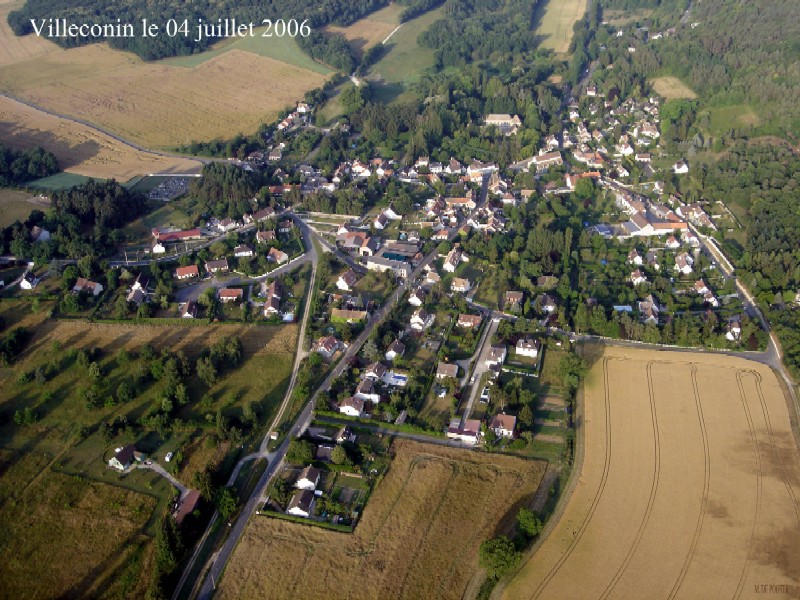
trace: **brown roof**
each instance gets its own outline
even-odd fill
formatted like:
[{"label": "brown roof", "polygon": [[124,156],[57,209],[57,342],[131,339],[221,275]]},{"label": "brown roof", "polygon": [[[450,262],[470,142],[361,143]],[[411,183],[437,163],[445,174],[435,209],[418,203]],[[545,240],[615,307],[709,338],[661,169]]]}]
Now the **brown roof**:
[{"label": "brown roof", "polygon": [[243,297],[243,290],[240,288],[221,288],[219,291],[219,298],[228,298],[237,299]]},{"label": "brown roof", "polygon": [[201,496],[199,490],[189,490],[186,496],[181,500],[179,508],[175,516],[177,523],[181,524],[185,517],[193,512],[201,500]]},{"label": "brown roof", "polygon": [[516,417],[512,415],[500,414],[495,414],[489,422],[489,428],[492,429],[501,428],[510,431],[514,431],[516,424]]},{"label": "brown roof", "polygon": [[458,318],[458,325],[464,327],[477,327],[480,325],[482,318],[478,315],[460,314]]},{"label": "brown roof", "polygon": [[193,276],[191,277],[199,276],[199,270],[197,265],[188,265],[190,266],[180,267],[176,268],[175,275],[177,277],[182,277]]}]

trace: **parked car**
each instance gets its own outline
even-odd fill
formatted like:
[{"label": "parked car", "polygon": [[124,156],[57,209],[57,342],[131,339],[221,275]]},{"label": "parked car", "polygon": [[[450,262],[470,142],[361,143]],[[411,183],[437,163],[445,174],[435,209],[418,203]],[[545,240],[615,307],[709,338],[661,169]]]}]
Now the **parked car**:
[{"label": "parked car", "polygon": [[165,461],[168,462],[170,462],[173,457],[173,452],[168,452],[165,457]]}]

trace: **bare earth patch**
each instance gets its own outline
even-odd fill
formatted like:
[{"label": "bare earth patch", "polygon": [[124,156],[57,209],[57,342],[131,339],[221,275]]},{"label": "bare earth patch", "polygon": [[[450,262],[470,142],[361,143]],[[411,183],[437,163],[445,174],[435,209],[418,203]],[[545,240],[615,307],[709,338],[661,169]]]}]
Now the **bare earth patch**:
[{"label": "bare earth patch", "polygon": [[698,96],[689,86],[676,77],[668,76],[654,78],[651,82],[655,91],[667,100],[676,99],[693,99]]},{"label": "bare earth patch", "polygon": [[757,363],[725,356],[609,348],[596,354],[585,384],[584,407],[585,459],[577,486],[555,528],[504,590],[503,598],[572,599],[754,598],[761,583],[800,590],[800,503],[800,454],[791,429],[786,401],[774,373]]},{"label": "bare earth patch", "polygon": [[324,598],[409,598],[461,599],[474,582],[480,583],[477,550],[481,542],[508,526],[503,517],[522,502],[531,500],[544,474],[545,463],[498,455],[490,455],[399,440],[392,445],[396,455],[389,470],[369,500],[362,519],[352,535],[260,516],[250,522],[218,586],[219,598]]}]

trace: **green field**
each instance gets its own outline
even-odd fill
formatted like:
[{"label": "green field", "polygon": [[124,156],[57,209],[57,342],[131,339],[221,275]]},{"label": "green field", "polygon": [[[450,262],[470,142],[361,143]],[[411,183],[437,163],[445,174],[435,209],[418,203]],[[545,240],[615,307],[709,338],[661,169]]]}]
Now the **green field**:
[{"label": "green field", "polygon": [[12,224],[16,221],[25,221],[33,209],[45,210],[45,208],[28,201],[31,197],[30,193],[19,190],[7,188],[0,188],[0,227],[6,227]]},{"label": "green field", "polygon": [[85,176],[72,173],[63,172],[47,177],[30,182],[26,185],[32,188],[53,191],[68,189],[82,184],[86,182],[91,178]]},{"label": "green field", "polygon": [[751,106],[747,105],[735,105],[725,107],[713,108],[709,109],[711,131],[717,133],[724,133],[732,129],[738,129],[755,127],[761,124],[761,119]]},{"label": "green field", "polygon": [[254,53],[260,56],[270,58],[324,75],[331,73],[330,69],[315,61],[302,50],[294,39],[289,37],[277,38],[278,37],[266,38],[260,37],[265,28],[254,29],[255,36],[221,42],[214,49],[194,55],[169,58],[159,62],[166,65],[193,68],[213,58],[231,50],[237,49]]},{"label": "green field", "polygon": [[375,96],[382,101],[389,102],[400,96],[408,89],[407,85],[418,82],[423,75],[433,69],[435,63],[434,50],[420,47],[417,42],[418,36],[434,22],[444,16],[443,8],[439,8],[405,23],[392,37],[387,44],[388,53],[371,68],[367,79],[373,83]]}]

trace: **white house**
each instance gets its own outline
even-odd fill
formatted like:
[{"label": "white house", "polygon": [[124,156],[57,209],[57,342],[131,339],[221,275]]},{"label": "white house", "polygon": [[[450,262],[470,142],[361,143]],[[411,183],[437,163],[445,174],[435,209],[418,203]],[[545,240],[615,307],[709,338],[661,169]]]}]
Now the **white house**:
[{"label": "white house", "polygon": [[292,515],[307,518],[312,514],[315,500],[314,492],[310,490],[298,490],[293,496],[289,504],[286,513]]},{"label": "white house", "polygon": [[408,302],[412,305],[416,307],[420,307],[424,302],[425,297],[425,293],[422,288],[418,288],[410,294]]},{"label": "white house", "polygon": [[341,401],[339,405],[339,412],[349,416],[360,417],[364,417],[364,400],[352,397],[350,397]]},{"label": "white house", "polygon": [[642,272],[641,270],[637,269],[630,273],[630,279],[631,283],[635,286],[643,284],[647,282],[647,278]]},{"label": "white house", "polygon": [[455,292],[466,293],[470,291],[472,287],[471,283],[468,279],[462,278],[454,278],[451,283],[451,291]]},{"label": "white house", "polygon": [[498,366],[503,364],[506,358],[507,352],[505,344],[500,346],[492,346],[488,355],[485,360],[485,365],[490,368],[493,367]]},{"label": "white house", "polygon": [[675,261],[675,270],[684,275],[691,274],[693,270],[692,266],[693,266],[694,259],[686,252],[682,252],[676,256]]},{"label": "white house", "polygon": [[234,249],[234,256],[238,258],[249,257],[254,257],[254,250],[245,244],[239,246]]},{"label": "white house", "polygon": [[336,284],[338,289],[344,291],[351,291],[353,287],[357,282],[359,278],[356,272],[352,269],[348,269],[344,274],[339,277]]},{"label": "white house", "polygon": [[673,165],[672,169],[673,173],[678,174],[686,174],[689,172],[689,168],[688,164],[684,161],[678,161]]},{"label": "white house", "polygon": [[516,424],[516,417],[512,415],[500,414],[496,414],[491,419],[488,426],[498,437],[512,438],[514,435]]},{"label": "white house", "polygon": [[424,309],[420,308],[412,315],[410,322],[411,328],[417,331],[421,331],[431,326],[435,319],[435,315],[428,314]]},{"label": "white house", "polygon": [[72,291],[75,293],[85,292],[95,297],[102,293],[103,287],[101,283],[94,282],[82,277],[79,277],[75,284]]},{"label": "white house", "polygon": [[403,356],[405,349],[405,345],[399,340],[395,339],[390,345],[385,353],[385,357],[387,361],[394,361],[395,358],[399,356]]},{"label": "white house", "polygon": [[20,284],[20,288],[26,290],[31,290],[35,288],[39,283],[39,279],[37,278],[29,272],[28,272],[23,275]]},{"label": "white house", "polygon": [[532,358],[537,358],[541,347],[541,343],[539,339],[536,339],[525,337],[518,339],[516,346],[516,354],[519,356],[524,356]]},{"label": "white house", "polygon": [[314,491],[319,483],[321,475],[321,471],[313,466],[308,465],[301,471],[295,484],[295,487],[302,490],[309,490]]},{"label": "white house", "polygon": [[380,394],[376,391],[375,384],[375,380],[370,378],[366,378],[358,383],[354,397],[355,398],[365,401],[369,401],[375,404],[379,403],[381,399]]}]

